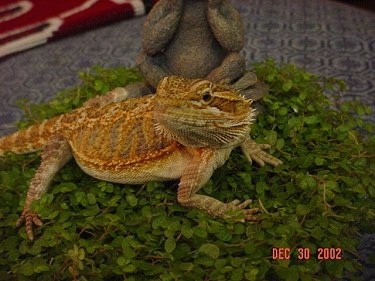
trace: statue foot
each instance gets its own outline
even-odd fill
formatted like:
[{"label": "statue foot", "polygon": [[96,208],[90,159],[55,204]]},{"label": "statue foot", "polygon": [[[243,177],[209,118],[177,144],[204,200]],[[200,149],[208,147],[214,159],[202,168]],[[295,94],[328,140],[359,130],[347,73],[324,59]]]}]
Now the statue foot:
[{"label": "statue foot", "polygon": [[266,84],[260,81],[258,81],[257,77],[254,72],[250,72],[246,73],[239,79],[231,85],[230,84],[230,88],[236,90],[242,95],[249,99],[251,99],[255,101],[262,99],[264,95],[268,93],[269,88]]}]

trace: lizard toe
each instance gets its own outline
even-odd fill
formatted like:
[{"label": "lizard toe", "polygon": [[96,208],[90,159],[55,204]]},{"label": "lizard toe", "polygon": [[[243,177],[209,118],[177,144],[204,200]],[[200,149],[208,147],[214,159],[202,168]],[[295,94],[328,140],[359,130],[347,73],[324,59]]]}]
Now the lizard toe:
[{"label": "lizard toe", "polygon": [[228,209],[233,211],[234,210],[241,210],[244,216],[243,218],[239,219],[240,222],[251,221],[258,221],[260,220],[259,216],[255,215],[259,212],[259,208],[252,208],[246,209],[252,202],[251,198],[242,202],[236,199],[228,204]]},{"label": "lizard toe", "polygon": [[259,213],[259,208],[252,208],[246,209],[252,202],[251,198],[242,202],[238,201],[240,200],[235,200],[229,203],[229,206],[230,204],[232,210],[242,210],[244,217],[244,218],[239,221],[245,222],[243,221],[259,221],[260,219],[260,217],[255,214]]},{"label": "lizard toe", "polygon": [[245,200],[245,201],[241,203],[241,201],[237,199],[235,200],[234,200],[228,204],[229,209],[234,210],[240,210],[245,208],[251,204],[252,202],[252,200],[251,199]]},{"label": "lizard toe", "polygon": [[260,217],[257,215],[255,215],[259,212],[259,208],[250,208],[252,209],[247,209],[243,210],[244,216],[246,221],[260,221]]},{"label": "lizard toe", "polygon": [[33,241],[34,237],[33,228],[34,225],[39,227],[43,225],[42,221],[40,220],[40,216],[36,213],[30,210],[24,210],[19,219],[17,220],[16,225],[18,227],[20,227],[24,222],[26,231],[29,240]]}]

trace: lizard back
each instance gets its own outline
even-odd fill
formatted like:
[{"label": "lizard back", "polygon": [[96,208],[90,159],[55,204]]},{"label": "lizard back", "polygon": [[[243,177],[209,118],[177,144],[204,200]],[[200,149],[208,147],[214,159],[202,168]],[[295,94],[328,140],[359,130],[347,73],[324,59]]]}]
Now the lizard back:
[{"label": "lizard back", "polygon": [[168,137],[157,132],[153,112],[153,95],[142,97],[109,104],[103,107],[97,108],[90,108],[62,116],[58,122],[62,128],[60,130],[69,143],[75,158],[80,165],[86,167],[91,167],[103,170],[110,170],[114,169],[121,170],[148,162],[152,162],[173,152],[180,146],[177,142]]},{"label": "lizard back", "polygon": [[87,107],[79,108],[68,113],[57,116],[4,137],[0,138],[0,155],[3,155],[7,150],[18,154],[35,152],[42,149],[51,138],[57,135],[61,135],[68,141],[76,159],[88,165],[108,166],[131,165],[143,161],[151,161],[161,155],[174,150],[178,146],[176,142],[155,131],[155,124],[153,116],[152,94],[141,98],[125,100],[117,103],[111,103],[103,107]]}]

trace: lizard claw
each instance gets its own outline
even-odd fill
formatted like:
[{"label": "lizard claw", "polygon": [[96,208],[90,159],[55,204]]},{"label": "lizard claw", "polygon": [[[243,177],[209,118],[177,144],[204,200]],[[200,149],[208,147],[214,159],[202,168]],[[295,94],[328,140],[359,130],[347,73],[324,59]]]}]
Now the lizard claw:
[{"label": "lizard claw", "polygon": [[270,164],[274,166],[277,166],[282,164],[282,161],[263,151],[263,149],[269,149],[271,146],[267,144],[258,144],[258,149],[254,151],[250,151],[249,154],[251,159],[255,159],[253,160],[258,163],[260,166],[264,166],[266,162],[267,163]]},{"label": "lizard claw", "polygon": [[241,203],[240,201],[236,199],[228,204],[228,209],[231,210],[242,210],[242,211],[244,215],[244,219],[240,221],[258,221],[261,219],[257,216],[253,214],[255,214],[259,212],[259,208],[256,208],[246,209],[252,202],[252,200],[251,199],[245,200],[245,201]]},{"label": "lizard claw", "polygon": [[249,138],[245,140],[241,146],[242,150],[250,163],[254,160],[256,162],[261,166],[263,166],[267,163],[275,167],[281,165],[283,162],[280,160],[265,152],[264,149],[269,149],[271,146],[268,144],[258,144]]},{"label": "lizard claw", "polygon": [[39,227],[43,225],[42,220],[41,222],[40,217],[38,214],[31,210],[24,210],[20,216],[16,223],[16,226],[19,227],[24,223],[25,225],[26,232],[29,239],[29,240],[33,241],[34,237],[33,229],[33,225],[39,226]]},{"label": "lizard claw", "polygon": [[245,217],[245,221],[259,221],[261,220],[259,216],[255,215],[255,214],[259,213],[259,208],[253,208],[249,209],[244,209],[243,212]]}]

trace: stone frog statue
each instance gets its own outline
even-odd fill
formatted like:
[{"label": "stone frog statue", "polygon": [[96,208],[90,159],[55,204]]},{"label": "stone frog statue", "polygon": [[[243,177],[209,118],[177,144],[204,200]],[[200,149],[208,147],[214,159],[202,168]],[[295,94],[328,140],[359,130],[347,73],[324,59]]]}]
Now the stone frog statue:
[{"label": "stone frog statue", "polygon": [[155,89],[161,78],[172,75],[178,75],[190,78],[204,78],[215,83],[227,84],[232,88],[237,90],[248,98],[259,100],[267,90],[263,83],[257,81],[256,75],[251,72],[245,74],[246,65],[244,57],[239,53],[244,45],[244,27],[239,13],[229,0],[160,0],[151,10],[144,23],[142,41],[142,49],[136,58],[136,62],[142,74],[151,87]]},{"label": "stone frog statue", "polygon": [[[84,106],[102,106],[107,100],[116,102],[126,99],[153,93],[159,82],[165,77],[175,75],[187,78],[202,78],[217,84],[224,84],[249,99],[255,101],[260,99],[268,90],[264,84],[257,80],[256,75],[251,72],[245,73],[246,65],[245,58],[239,53],[244,45],[244,27],[239,13],[228,0],[159,0],[152,9],[144,22],[142,38],[142,49],[137,56],[136,63],[148,84],[143,82],[131,84],[123,88],[117,88],[106,94],[104,98],[99,96],[86,102]],[[260,105],[254,105],[259,109]]]}]

